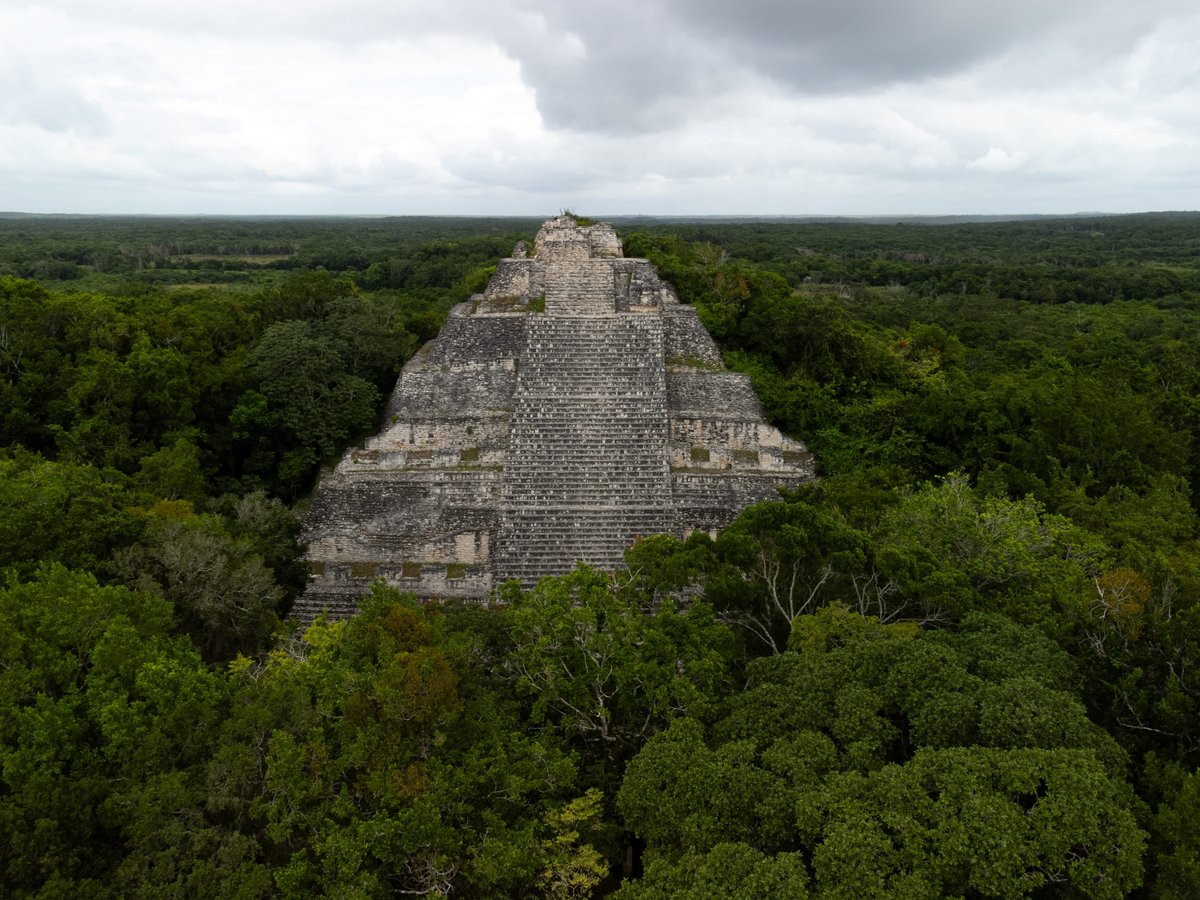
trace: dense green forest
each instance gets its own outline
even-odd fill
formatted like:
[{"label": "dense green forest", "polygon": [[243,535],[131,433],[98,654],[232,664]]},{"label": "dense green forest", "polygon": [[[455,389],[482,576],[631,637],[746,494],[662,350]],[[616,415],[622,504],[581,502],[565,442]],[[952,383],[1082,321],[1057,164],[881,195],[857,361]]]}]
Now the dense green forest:
[{"label": "dense green forest", "polygon": [[1200,889],[1200,213],[948,225],[772,222],[620,223],[627,255],[649,257],[697,310],[732,368],[750,374],[772,422],[813,449],[822,478],[810,487],[749,509],[715,539],[655,537],[636,544],[615,576],[583,569],[525,591],[509,584],[491,606],[417,602],[378,585],[356,619],[296,629],[287,612],[305,580],[297,525],[319,469],[373,429],[401,365],[538,222],[518,219],[170,219],[0,216],[0,894],[19,897],[502,896],[592,897],[1198,897]]}]

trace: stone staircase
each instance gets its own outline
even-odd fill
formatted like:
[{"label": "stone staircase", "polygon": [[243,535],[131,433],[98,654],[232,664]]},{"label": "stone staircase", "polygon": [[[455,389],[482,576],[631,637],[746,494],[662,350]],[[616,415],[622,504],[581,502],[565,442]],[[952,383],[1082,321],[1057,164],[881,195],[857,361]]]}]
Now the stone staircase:
[{"label": "stone staircase", "polygon": [[576,292],[562,299],[581,315],[552,315],[550,281],[548,276],[546,314],[530,318],[526,351],[519,366],[510,425],[510,444],[501,500],[501,519],[495,566],[497,582],[517,577],[527,587],[543,576],[565,574],[578,560],[610,571],[620,567],[625,549],[639,536],[675,530],[670,478],[665,449],[667,418],[662,319],[652,316],[600,314],[590,294]]},{"label": "stone staircase", "polygon": [[614,270],[611,261],[585,258],[565,254],[548,260],[545,272],[545,314],[555,316],[612,316],[615,310]]}]

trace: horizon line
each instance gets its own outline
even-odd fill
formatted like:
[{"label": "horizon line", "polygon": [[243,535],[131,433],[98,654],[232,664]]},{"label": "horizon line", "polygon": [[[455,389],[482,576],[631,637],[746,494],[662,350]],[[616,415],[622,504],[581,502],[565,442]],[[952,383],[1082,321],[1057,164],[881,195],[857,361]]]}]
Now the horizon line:
[{"label": "horizon line", "polygon": [[[851,213],[659,213],[650,212],[577,214],[584,218],[601,220],[616,219],[658,219],[681,220],[709,219],[862,220],[893,219],[917,220],[923,219],[970,218],[1006,219],[1105,217],[1149,215],[1179,215],[1200,213],[1198,209],[1147,209],[1128,212],[1093,210],[1054,213],[1036,212],[972,213],[964,212],[912,213],[901,212]],[[547,213],[515,213],[511,212],[477,213],[404,212],[390,213],[322,212],[301,213],[295,212],[65,212],[32,212],[21,210],[0,210],[0,217],[123,218],[241,218],[278,219],[333,218],[362,219],[414,218],[472,219],[534,219],[563,214],[564,210]]]}]

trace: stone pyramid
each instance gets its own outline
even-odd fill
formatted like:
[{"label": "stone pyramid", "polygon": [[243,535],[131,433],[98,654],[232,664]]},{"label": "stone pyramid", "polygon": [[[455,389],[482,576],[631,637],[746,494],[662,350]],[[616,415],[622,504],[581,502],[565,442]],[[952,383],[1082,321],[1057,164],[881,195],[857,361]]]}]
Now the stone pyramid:
[{"label": "stone pyramid", "polygon": [[768,425],[747,376],[725,371],[719,352],[691,307],[684,306],[647,260],[622,257],[618,236],[608,224],[581,226],[569,215],[544,222],[531,256],[522,242],[500,263],[485,292],[454,308],[440,334],[407,363],[388,404],[383,431],[345,456],[317,488],[304,528],[312,579],[294,614],[305,621],[323,611],[334,617],[353,615],[359,597],[376,578],[422,597],[487,598],[494,587],[512,578],[530,586],[543,576],[565,574],[580,560],[607,571],[621,567],[624,550],[643,535],[715,532],[732,521],[744,507],[813,478],[812,459],[804,447]]}]

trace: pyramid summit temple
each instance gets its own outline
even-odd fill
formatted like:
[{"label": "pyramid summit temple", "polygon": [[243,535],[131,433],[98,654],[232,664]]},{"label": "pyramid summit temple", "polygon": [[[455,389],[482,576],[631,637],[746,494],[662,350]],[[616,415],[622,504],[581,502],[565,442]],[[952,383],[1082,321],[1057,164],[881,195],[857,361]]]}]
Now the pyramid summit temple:
[{"label": "pyramid summit temple", "polygon": [[487,598],[494,587],[512,578],[530,586],[543,576],[565,574],[579,561],[610,571],[622,566],[624,550],[644,535],[717,532],[744,508],[813,478],[813,462],[805,447],[767,424],[747,376],[729,371],[693,308],[683,305],[648,260],[623,257],[618,236],[608,224],[581,226],[569,215],[544,222],[531,254],[522,241],[498,266],[485,291],[454,308],[437,338],[427,344],[405,365],[387,408],[382,431],[346,455],[319,485],[305,523],[311,581],[294,614],[305,621],[324,611],[335,618],[352,615],[363,592],[377,578],[420,597]]}]

